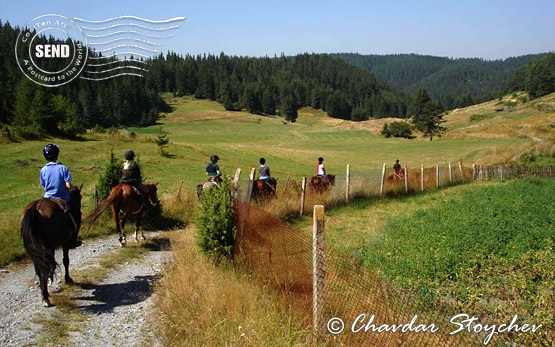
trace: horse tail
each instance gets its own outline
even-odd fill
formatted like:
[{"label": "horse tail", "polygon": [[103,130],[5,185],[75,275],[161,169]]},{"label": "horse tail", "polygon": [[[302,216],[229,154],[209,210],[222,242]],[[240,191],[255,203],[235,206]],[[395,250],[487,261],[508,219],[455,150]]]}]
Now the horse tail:
[{"label": "horse tail", "polygon": [[88,224],[87,230],[88,228],[89,230],[92,226],[108,207],[111,206],[121,190],[121,187],[117,186],[111,191],[108,197],[101,202],[98,206],[96,206],[94,210],[85,217],[85,223]]},{"label": "horse tail", "polygon": [[57,265],[53,251],[46,247],[46,242],[45,235],[40,232],[39,225],[39,218],[38,205],[41,200],[38,200],[33,203],[25,210],[20,223],[20,232],[23,240],[24,248],[34,264],[37,275],[42,274],[50,277],[54,274]]}]

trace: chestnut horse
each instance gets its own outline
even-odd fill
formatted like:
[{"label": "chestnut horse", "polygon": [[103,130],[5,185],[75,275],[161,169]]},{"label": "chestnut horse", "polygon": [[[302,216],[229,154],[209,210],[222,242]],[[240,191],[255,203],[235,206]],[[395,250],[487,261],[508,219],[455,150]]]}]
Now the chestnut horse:
[{"label": "chestnut horse", "polygon": [[53,306],[49,300],[48,285],[48,279],[52,281],[57,265],[55,258],[55,248],[62,247],[63,253],[63,263],[65,270],[65,283],[74,283],[69,274],[69,245],[71,240],[76,238],[81,225],[81,198],[80,187],[75,186],[70,192],[69,213],[65,213],[60,205],[51,199],[45,198],[34,201],[26,206],[22,215],[20,223],[20,231],[25,249],[34,264],[35,272],[39,279],[39,285],[42,296],[43,307]]},{"label": "chestnut horse", "polygon": [[396,171],[389,176],[387,177],[387,181],[391,184],[397,185],[398,184],[404,183],[405,178],[405,174],[404,169],[401,169]]},{"label": "chestnut horse", "polygon": [[274,197],[276,197],[277,179],[273,178],[268,179],[264,180],[259,179],[254,181],[253,191],[252,196],[255,201],[265,201]]},{"label": "chestnut horse", "polygon": [[[112,212],[116,227],[116,230],[119,235],[118,239],[122,248],[127,243],[124,228],[127,221],[130,217],[135,220],[135,231],[134,238],[137,243],[139,230],[140,230],[142,240],[146,239],[141,228],[141,218],[145,208],[145,204],[138,192],[132,185],[125,183],[120,183],[114,187],[108,197],[101,202],[85,219],[90,228],[107,208],[111,206]],[[145,183],[144,185],[148,188],[149,192],[148,198],[151,204],[157,203],[157,183]]]},{"label": "chestnut horse", "polygon": [[335,175],[327,175],[327,179],[321,176],[316,176],[312,177],[309,183],[309,186],[312,192],[317,194],[321,194],[329,189],[334,185],[335,181]]}]

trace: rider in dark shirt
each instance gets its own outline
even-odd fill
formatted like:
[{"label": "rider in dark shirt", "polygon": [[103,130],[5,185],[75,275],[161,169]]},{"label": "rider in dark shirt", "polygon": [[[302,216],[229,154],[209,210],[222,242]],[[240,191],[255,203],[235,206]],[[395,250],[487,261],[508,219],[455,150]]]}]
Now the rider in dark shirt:
[{"label": "rider in dark shirt", "polygon": [[136,188],[140,192],[142,197],[145,202],[149,200],[148,198],[149,194],[149,190],[142,182],[142,178],[139,165],[134,161],[135,153],[131,149],[125,153],[125,159],[121,165],[119,171],[119,182],[129,184]]},{"label": "rider in dark shirt", "polygon": [[210,163],[207,164],[206,169],[206,173],[208,177],[209,181],[222,182],[220,169],[218,165],[219,157],[216,155],[212,155],[210,158]]},{"label": "rider in dark shirt", "polygon": [[259,175],[259,179],[263,180],[267,180],[271,178],[270,170],[269,166],[264,163],[266,163],[265,158],[260,158],[259,162],[260,164],[259,169],[258,167]]}]

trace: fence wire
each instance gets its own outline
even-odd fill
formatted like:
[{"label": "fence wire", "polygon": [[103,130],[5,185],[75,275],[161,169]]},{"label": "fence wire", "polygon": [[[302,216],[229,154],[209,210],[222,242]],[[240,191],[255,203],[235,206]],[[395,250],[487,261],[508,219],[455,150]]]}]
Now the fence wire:
[{"label": "fence wire", "polygon": [[[330,323],[318,331],[316,345],[351,346],[478,346],[486,345],[491,346],[522,346],[513,341],[510,333],[491,334],[484,330],[486,324],[497,324],[493,319],[480,322],[480,326],[466,325],[461,332],[450,334],[460,327],[451,322],[454,316],[462,312],[453,312],[449,305],[436,304],[432,307],[423,306],[421,297],[394,286],[388,279],[380,277],[379,271],[361,266],[352,256],[334,249],[333,245],[325,244],[324,298],[323,302],[324,322]],[[240,193],[234,201],[235,223],[237,229],[236,252],[238,262],[251,270],[255,277],[277,291],[296,319],[308,327],[312,325],[313,299],[313,262],[312,235],[309,231],[296,228],[283,221],[282,209],[296,208],[301,187],[300,181],[287,179],[278,188],[278,199],[291,199],[294,203],[280,203],[274,208],[271,201],[263,207],[243,202],[247,186],[245,182],[240,183]],[[373,170],[371,176],[351,173],[349,191],[351,196],[376,196],[400,192],[426,190],[457,184],[480,178],[478,169],[459,166],[407,169],[407,183],[393,183],[385,180],[382,187],[381,170]],[[346,196],[346,174],[338,174],[334,188],[323,195],[311,194],[307,187],[305,215],[312,214],[311,206],[343,200]],[[550,346],[555,337],[551,327],[545,327],[533,342],[536,346]],[[529,169],[519,168],[520,172],[529,175],[554,175],[555,169]],[[344,330],[339,335],[329,332],[338,327],[339,319],[344,323]]]}]

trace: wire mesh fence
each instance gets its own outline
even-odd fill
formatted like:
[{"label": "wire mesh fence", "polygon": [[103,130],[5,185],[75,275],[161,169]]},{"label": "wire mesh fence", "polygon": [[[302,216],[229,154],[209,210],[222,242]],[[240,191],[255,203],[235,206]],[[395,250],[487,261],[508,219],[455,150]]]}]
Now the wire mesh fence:
[{"label": "wire mesh fence", "polygon": [[[297,320],[314,328],[316,345],[358,346],[524,346],[529,342],[538,346],[549,346],[555,335],[550,327],[544,327],[539,334],[527,336],[526,344],[518,343],[518,334],[523,332],[523,323],[504,316],[505,322],[491,315],[476,317],[455,310],[448,297],[428,303],[420,295],[396,286],[377,270],[361,266],[353,256],[334,249],[333,245],[325,244],[325,268],[323,275],[322,306],[319,310],[323,315],[324,326],[313,326],[313,295],[314,257],[312,235],[306,230],[299,229],[284,221],[289,214],[304,211],[304,215],[310,215],[314,205],[331,206],[345,202],[348,197],[378,197],[386,195],[430,190],[479,179],[494,178],[493,172],[501,172],[499,168],[492,170],[485,176],[483,168],[450,165],[424,168],[405,168],[403,180],[398,181],[388,180],[392,173],[387,168],[367,170],[350,170],[336,175],[334,187],[320,195],[311,192],[309,186],[305,187],[304,210],[299,197],[303,188],[300,180],[288,178],[278,184],[278,198],[258,206],[245,202],[245,195],[248,190],[248,180],[237,181],[238,193],[234,201],[235,223],[237,230],[236,246],[238,262],[251,270],[254,276],[280,293],[285,303]],[[555,170],[520,168],[516,171],[521,175],[554,176]],[[508,175],[504,173],[502,178],[517,177]],[[526,332],[533,328],[528,325]]]}]

